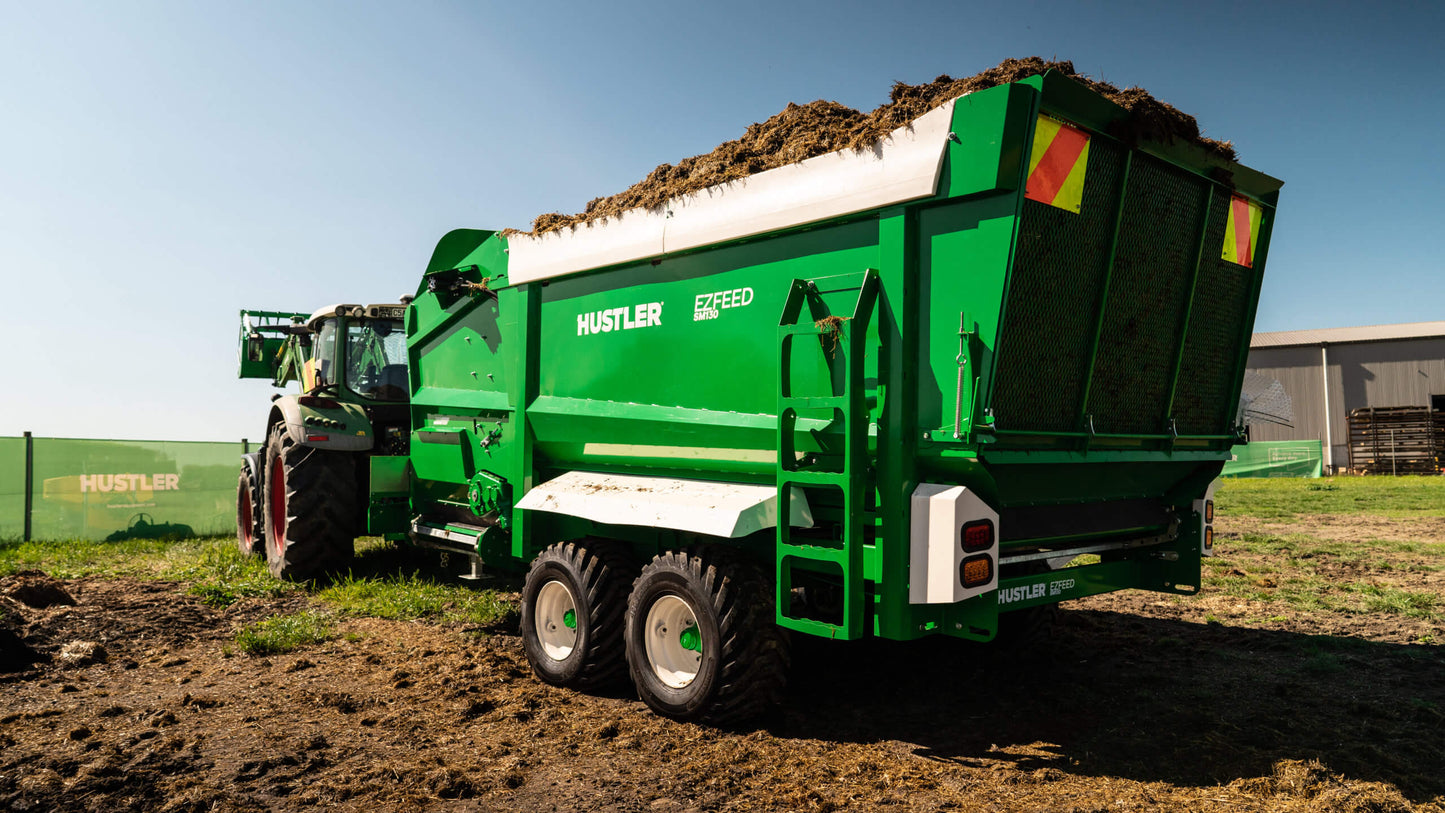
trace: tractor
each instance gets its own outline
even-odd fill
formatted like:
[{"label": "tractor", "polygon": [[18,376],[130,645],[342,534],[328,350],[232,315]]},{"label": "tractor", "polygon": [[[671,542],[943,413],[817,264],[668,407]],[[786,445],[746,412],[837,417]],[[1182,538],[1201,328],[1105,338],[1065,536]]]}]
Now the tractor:
[{"label": "tractor", "polygon": [[298,381],[300,390],[272,395],[262,449],[244,454],[237,486],[237,541],[243,555],[265,555],[272,575],[302,581],[345,565],[352,558],[354,538],[367,530],[369,459],[374,454],[405,455],[408,447],[408,371],[403,323],[405,303],[376,305],[338,304],[309,313],[241,310],[239,378],[268,378],[279,388]]}]

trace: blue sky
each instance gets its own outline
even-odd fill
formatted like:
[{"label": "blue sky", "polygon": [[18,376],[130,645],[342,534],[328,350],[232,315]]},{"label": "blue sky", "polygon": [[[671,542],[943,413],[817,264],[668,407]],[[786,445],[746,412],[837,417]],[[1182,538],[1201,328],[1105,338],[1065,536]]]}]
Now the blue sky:
[{"label": "blue sky", "polygon": [[971,74],[1014,55],[1072,59],[1081,72],[1122,85],[1140,85],[1198,118],[1207,135],[1233,140],[1244,163],[1285,180],[1257,328],[1271,330],[1445,319],[1445,229],[1440,226],[1445,167],[1445,115],[1436,56],[1445,31],[1445,4],[1264,3],[1193,5],[1142,3],[593,3],[147,2],[41,3],[0,1],[0,271],[11,313],[7,385],[0,394],[0,435],[259,440],[269,384],[234,379],[236,312],[241,307],[307,310],[335,301],[389,301],[412,289],[436,239],[450,228],[524,226],[539,212],[579,210],[590,198],[622,190],[658,164],[709,150],[794,101],[832,99],[866,111],[885,101],[891,83]]}]

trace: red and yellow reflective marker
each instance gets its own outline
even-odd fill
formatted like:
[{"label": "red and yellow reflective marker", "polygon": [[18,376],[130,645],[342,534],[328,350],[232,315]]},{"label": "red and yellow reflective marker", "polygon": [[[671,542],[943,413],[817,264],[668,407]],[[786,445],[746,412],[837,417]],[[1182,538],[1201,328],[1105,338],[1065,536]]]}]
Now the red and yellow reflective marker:
[{"label": "red and yellow reflective marker", "polygon": [[1082,130],[1047,116],[1040,114],[1033,141],[1025,197],[1076,213],[1080,210],[1091,135]]},{"label": "red and yellow reflective marker", "polygon": [[1262,207],[1240,196],[1231,196],[1222,252],[1223,259],[1252,269],[1262,214]]}]

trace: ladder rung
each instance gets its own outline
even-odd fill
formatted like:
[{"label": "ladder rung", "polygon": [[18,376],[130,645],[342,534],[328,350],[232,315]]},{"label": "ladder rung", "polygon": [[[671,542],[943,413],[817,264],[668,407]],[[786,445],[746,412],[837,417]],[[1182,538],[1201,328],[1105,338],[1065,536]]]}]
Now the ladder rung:
[{"label": "ladder rung", "polygon": [[780,325],[781,335],[807,335],[818,336],[823,335],[823,330],[819,328],[813,323],[795,323],[797,324]]},{"label": "ladder rung", "polygon": [[780,553],[785,556],[792,556],[805,559],[835,563],[842,565],[849,559],[849,551],[845,549],[821,546],[790,544],[780,545]]},{"label": "ladder rung", "polygon": [[780,404],[785,407],[818,408],[831,408],[846,409],[849,405],[850,397],[846,396],[786,396],[780,398]]},{"label": "ladder rung", "polygon": [[837,485],[846,487],[850,479],[847,472],[831,472],[798,470],[781,473],[779,477],[779,484],[810,485]]}]

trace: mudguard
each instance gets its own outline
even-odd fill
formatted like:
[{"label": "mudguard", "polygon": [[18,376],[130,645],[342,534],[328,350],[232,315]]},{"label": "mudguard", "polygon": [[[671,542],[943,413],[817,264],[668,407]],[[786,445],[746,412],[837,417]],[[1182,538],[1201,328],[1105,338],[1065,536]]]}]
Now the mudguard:
[{"label": "mudguard", "polygon": [[339,451],[369,451],[374,445],[373,428],[364,410],[360,405],[341,402],[324,396],[286,394],[273,401],[271,424],[283,421],[292,440],[299,445]]},{"label": "mudguard", "polygon": [[263,464],[262,457],[264,454],[264,449],[260,451],[248,453],[242,456],[242,463],[249,472],[254,483],[260,483],[263,479]]}]

